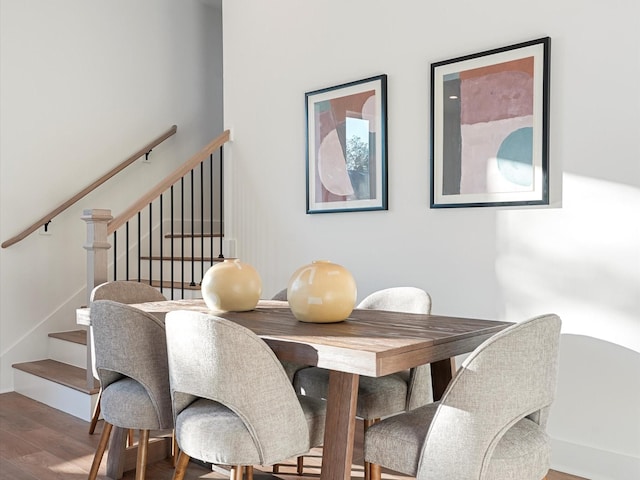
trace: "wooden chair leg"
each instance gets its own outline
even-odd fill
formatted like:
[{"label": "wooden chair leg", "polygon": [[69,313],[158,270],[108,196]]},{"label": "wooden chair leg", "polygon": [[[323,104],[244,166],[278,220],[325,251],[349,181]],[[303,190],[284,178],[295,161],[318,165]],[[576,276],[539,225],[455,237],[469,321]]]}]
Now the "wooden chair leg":
[{"label": "wooden chair leg", "polygon": [[129,447],[133,446],[134,444],[134,431],[133,429],[129,429],[127,435],[126,446]]},{"label": "wooden chair leg", "polygon": [[101,398],[102,390],[101,388],[98,393],[98,395],[93,414],[91,421],[89,430],[89,434],[94,434],[95,429],[101,412],[100,402]]},{"label": "wooden chair leg", "polygon": [[[304,464],[304,456],[301,456],[297,457],[297,472],[298,476],[303,474]],[[274,464],[272,467],[272,473],[276,474],[280,472],[279,471],[280,464]]]},{"label": "wooden chair leg", "polygon": [[171,452],[172,458],[172,467],[176,468],[179,453],[180,451],[177,441],[175,430],[175,429],[172,432],[172,444],[171,448],[172,448]]},{"label": "wooden chair leg", "polygon": [[371,463],[370,466],[370,476],[371,480],[381,480],[381,467],[380,465]]},{"label": "wooden chair leg", "polygon": [[231,466],[230,471],[230,480],[242,480],[243,472],[243,467],[241,466]]},{"label": "wooden chair leg", "polygon": [[174,473],[173,480],[183,480],[190,458],[191,457],[183,452],[185,451],[180,451]]},{"label": "wooden chair leg", "polygon": [[254,467],[251,465],[245,467],[246,473],[245,478],[246,476],[245,480],[253,480],[253,477]]},{"label": "wooden chair leg", "polygon": [[[373,480],[371,476],[371,464],[365,461],[363,466],[364,468],[364,480]],[[363,425],[364,427],[364,434],[366,434],[367,429],[372,425],[379,421],[381,419],[364,419]]]},{"label": "wooden chair leg", "polygon": [[88,480],[95,480],[97,476],[100,465],[109,440],[110,435],[112,430],[112,424],[105,422],[101,437],[96,451],[90,471],[89,475]]},{"label": "wooden chair leg", "polygon": [[146,475],[147,457],[148,452],[149,430],[140,430],[139,438],[138,443],[138,447],[136,467],[136,473],[135,480],[144,480]]}]

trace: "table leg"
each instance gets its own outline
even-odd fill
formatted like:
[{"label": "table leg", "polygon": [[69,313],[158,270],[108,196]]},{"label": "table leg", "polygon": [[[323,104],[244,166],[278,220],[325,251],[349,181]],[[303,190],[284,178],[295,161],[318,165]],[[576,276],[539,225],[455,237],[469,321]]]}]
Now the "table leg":
[{"label": "table leg", "polygon": [[357,374],[335,371],[330,371],[325,429],[321,475],[321,480],[350,480],[353,455],[353,448],[355,432],[355,418],[359,378]]},{"label": "table leg", "polygon": [[117,480],[122,478],[124,470],[124,462],[125,446],[128,430],[123,428],[114,426],[111,434],[107,459],[107,475],[109,478]]},{"label": "table leg", "polygon": [[[107,461],[107,476],[111,479],[118,480],[122,478],[124,473],[137,468],[138,444],[127,447],[127,439],[130,429],[113,426],[112,433],[110,439]],[[150,438],[147,444],[147,465],[163,459],[172,457],[172,437],[165,434],[161,436],[155,436],[164,432],[153,431],[154,438]]]},{"label": "table leg", "polygon": [[456,371],[455,363],[455,359],[454,357],[439,361],[430,363],[432,382],[432,389],[434,402],[440,400]]}]

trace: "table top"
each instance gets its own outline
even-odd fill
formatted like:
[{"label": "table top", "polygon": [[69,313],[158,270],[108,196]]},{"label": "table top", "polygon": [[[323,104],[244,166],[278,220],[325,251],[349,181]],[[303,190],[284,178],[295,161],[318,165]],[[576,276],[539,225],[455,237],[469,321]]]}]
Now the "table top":
[{"label": "table top", "polygon": [[[254,310],[243,312],[226,312],[210,311],[202,299],[153,302],[131,305],[162,318],[168,311],[181,310],[200,311],[231,320],[252,330],[269,344],[280,359],[352,373],[377,377],[423,364],[441,360],[471,351],[486,339],[510,325],[508,322],[363,309],[355,309],[344,322],[319,324],[300,322],[294,316],[286,302],[262,300]],[[89,308],[77,310],[77,320],[79,324],[89,325]]]}]

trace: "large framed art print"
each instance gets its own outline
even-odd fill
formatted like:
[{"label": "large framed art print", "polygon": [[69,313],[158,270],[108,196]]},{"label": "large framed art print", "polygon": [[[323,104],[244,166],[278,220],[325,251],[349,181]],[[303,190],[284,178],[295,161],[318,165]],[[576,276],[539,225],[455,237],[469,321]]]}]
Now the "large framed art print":
[{"label": "large framed art print", "polygon": [[431,64],[431,208],[528,205],[544,205],[549,203],[548,182],[549,73],[550,37],[535,40]]},{"label": "large framed art print", "polygon": [[306,93],[307,137],[306,173],[307,181],[307,213],[323,213],[368,210],[387,210],[387,116],[386,103],[387,75],[381,75]]}]

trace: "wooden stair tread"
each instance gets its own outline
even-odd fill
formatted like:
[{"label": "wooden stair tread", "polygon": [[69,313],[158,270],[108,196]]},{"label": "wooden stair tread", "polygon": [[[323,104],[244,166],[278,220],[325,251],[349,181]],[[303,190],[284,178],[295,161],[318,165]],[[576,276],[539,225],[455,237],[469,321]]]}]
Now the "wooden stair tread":
[{"label": "wooden stair tread", "polygon": [[217,238],[224,237],[224,235],[219,233],[192,233],[194,234],[184,232],[184,234],[181,233],[165,234],[165,238]]},{"label": "wooden stair tread", "polygon": [[[178,281],[170,282],[172,281],[162,281],[162,282],[155,280],[150,283],[152,287],[160,288],[158,287],[167,288],[178,290],[184,288],[184,290],[201,290],[200,282],[196,282],[195,286],[187,282],[183,283]],[[147,280],[143,280],[144,283],[149,283]]]},{"label": "wooden stair tread", "polygon": [[194,261],[199,262],[221,262],[225,260],[225,258],[211,257],[207,256],[203,257],[185,257],[173,256],[175,257],[154,255],[152,256],[140,256],[140,260],[154,260],[177,261],[181,261],[190,262]]},{"label": "wooden stair tread", "polygon": [[74,330],[72,331],[55,332],[47,334],[49,337],[58,339],[82,345],[87,345],[87,334],[86,330]]},{"label": "wooden stair tread", "polygon": [[99,382],[94,379],[94,388],[91,389],[87,388],[86,370],[75,366],[49,359],[30,362],[25,362],[12,365],[12,367],[25,372],[57,383],[87,394],[96,394],[99,390]]}]

